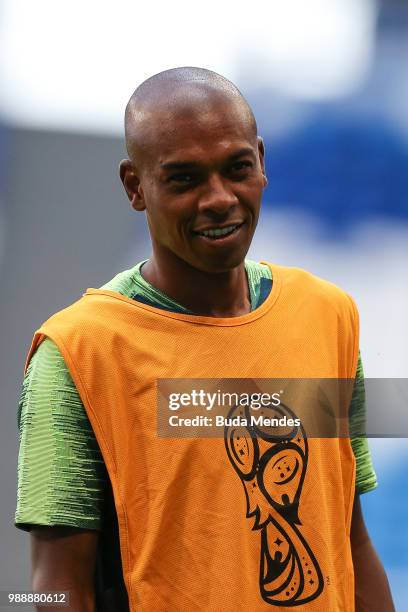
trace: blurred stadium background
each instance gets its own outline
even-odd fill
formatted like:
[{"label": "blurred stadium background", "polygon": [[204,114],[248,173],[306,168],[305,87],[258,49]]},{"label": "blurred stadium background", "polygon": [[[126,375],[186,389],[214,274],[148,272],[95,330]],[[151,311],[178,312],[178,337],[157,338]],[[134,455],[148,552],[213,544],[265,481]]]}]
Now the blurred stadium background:
[{"label": "blurred stadium background", "polygon": [[[355,297],[361,314],[361,349],[367,377],[408,377],[408,5],[407,1],[341,0],[298,0],[222,3],[210,0],[199,8],[184,0],[159,5],[121,0],[103,2],[71,0],[1,0],[0,7],[0,229],[1,432],[0,589],[29,589],[28,537],[13,527],[17,446],[16,414],[24,361],[33,330],[54,311],[76,300],[87,286],[97,287],[150,252],[143,217],[130,210],[117,175],[118,162],[125,154],[122,136],[123,109],[133,89],[145,78],[161,70],[180,65],[199,65],[218,71],[235,81],[253,106],[266,143],[269,184],[252,256],[306,268],[341,285]],[[408,439],[375,439],[370,442],[379,481],[379,489],[362,497],[368,527],[387,570],[398,611],[408,610]]]}]

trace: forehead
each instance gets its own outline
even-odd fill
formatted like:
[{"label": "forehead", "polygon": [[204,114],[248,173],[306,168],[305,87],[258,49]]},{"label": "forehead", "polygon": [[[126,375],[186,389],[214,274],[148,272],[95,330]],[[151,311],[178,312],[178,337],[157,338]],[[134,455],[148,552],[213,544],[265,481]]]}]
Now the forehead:
[{"label": "forehead", "polygon": [[234,150],[251,147],[255,150],[257,146],[256,130],[249,110],[239,99],[222,96],[204,96],[182,97],[177,100],[163,100],[153,108],[147,109],[138,118],[137,138],[140,151],[144,159],[156,163],[162,163],[170,159],[181,157],[194,161],[209,155],[222,154],[233,154]]}]

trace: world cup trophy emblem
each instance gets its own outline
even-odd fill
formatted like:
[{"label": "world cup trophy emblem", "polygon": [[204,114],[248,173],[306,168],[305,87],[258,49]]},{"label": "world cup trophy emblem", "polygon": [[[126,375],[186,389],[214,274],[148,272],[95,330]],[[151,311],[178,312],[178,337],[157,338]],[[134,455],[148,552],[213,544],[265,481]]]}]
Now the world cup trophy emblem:
[{"label": "world cup trophy emblem", "polygon": [[[316,599],[323,590],[324,582],[320,567],[308,543],[302,533],[302,525],[299,515],[302,490],[308,465],[308,441],[302,425],[279,429],[252,425],[250,407],[234,406],[229,413],[228,419],[238,416],[248,425],[226,426],[224,432],[225,443],[228,456],[244,487],[247,505],[246,517],[255,520],[252,529],[260,531],[260,556],[259,583],[260,593],[264,601],[275,606],[295,607]],[[261,415],[280,420],[285,414],[287,419],[296,419],[296,415],[283,404],[276,406],[263,408]]]}]

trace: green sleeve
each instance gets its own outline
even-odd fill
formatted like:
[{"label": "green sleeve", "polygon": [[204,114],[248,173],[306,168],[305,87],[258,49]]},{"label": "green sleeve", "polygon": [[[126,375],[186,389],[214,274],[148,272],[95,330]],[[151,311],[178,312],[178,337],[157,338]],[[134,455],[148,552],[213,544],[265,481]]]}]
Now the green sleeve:
[{"label": "green sleeve", "polygon": [[353,392],[350,408],[349,417],[350,439],[356,461],[356,493],[361,494],[372,490],[377,487],[377,478],[373,466],[369,447],[367,437],[358,437],[357,434],[364,430],[364,426],[366,421],[366,403],[364,379],[364,375],[361,355],[359,354],[358,363]]},{"label": "green sleeve", "polygon": [[100,528],[102,508],[107,480],[107,475],[101,454],[83,405],[62,356],[57,347],[50,339],[45,339],[32,357],[24,379],[18,413],[18,422],[20,438],[18,470],[17,504],[15,522],[18,527],[29,530],[32,525],[58,526],[69,526],[96,530]]}]

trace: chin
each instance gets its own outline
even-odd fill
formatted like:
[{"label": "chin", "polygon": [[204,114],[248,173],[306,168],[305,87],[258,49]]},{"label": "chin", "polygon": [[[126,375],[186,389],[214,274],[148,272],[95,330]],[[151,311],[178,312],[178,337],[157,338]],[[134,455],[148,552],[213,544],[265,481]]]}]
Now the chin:
[{"label": "chin", "polygon": [[206,261],[202,260],[199,263],[199,265],[194,265],[203,272],[214,274],[219,274],[223,273],[228,272],[242,265],[245,260],[248,248],[245,252],[221,257],[221,256],[210,260],[206,258]]}]

